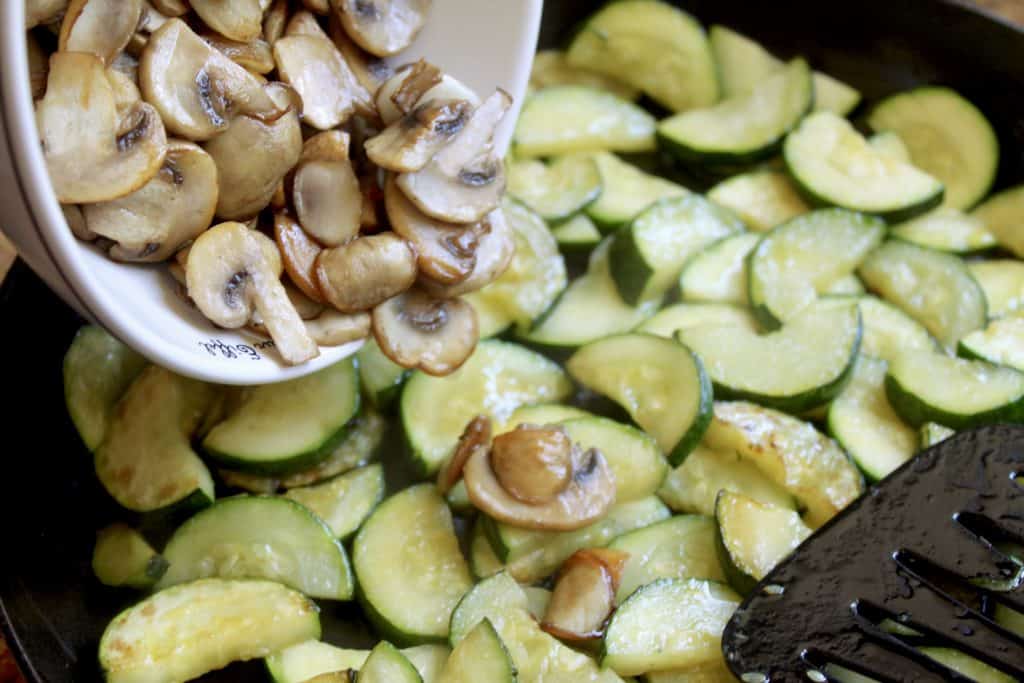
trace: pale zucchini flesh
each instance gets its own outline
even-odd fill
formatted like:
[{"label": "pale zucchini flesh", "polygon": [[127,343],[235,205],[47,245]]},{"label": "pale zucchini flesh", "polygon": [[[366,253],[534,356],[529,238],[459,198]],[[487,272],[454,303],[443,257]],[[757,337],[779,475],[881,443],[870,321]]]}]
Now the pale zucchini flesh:
[{"label": "pale zucchini flesh", "polygon": [[747,309],[732,305],[711,303],[682,303],[668,306],[637,327],[637,331],[673,339],[678,330],[698,327],[735,326],[754,334],[758,330],[757,322]]},{"label": "pale zucchini flesh", "polygon": [[[563,423],[580,418],[593,418],[592,414],[582,409],[573,406],[558,404],[535,404],[521,406],[513,412],[506,422],[493,426],[495,435],[510,431],[523,424],[545,425]],[[610,420],[606,420],[610,424],[618,425]]]},{"label": "pale zucchini flesh", "polygon": [[383,354],[373,338],[367,340],[356,354],[362,393],[377,410],[390,410],[397,398],[403,385],[409,374],[408,370],[396,364]]},{"label": "pale zucchini flesh", "polygon": [[1008,316],[991,321],[985,329],[970,333],[959,342],[958,353],[965,358],[984,360],[997,365],[1002,365],[1024,372],[1024,316]]},{"label": "pale zucchini flesh", "polygon": [[765,232],[811,210],[786,174],[778,170],[766,169],[738,175],[721,182],[712,188],[706,196],[714,202],[731,210],[738,215],[751,230]]},{"label": "pale zucchini flesh", "polygon": [[93,572],[98,580],[105,585],[115,587],[127,586],[132,588],[145,589],[150,587],[163,576],[168,567],[167,561],[153,549],[139,531],[124,524],[112,524],[99,531],[92,557]]},{"label": "pale zucchini flesh", "polygon": [[490,620],[486,618],[470,631],[467,635],[453,650],[439,679],[440,683],[475,683],[484,681],[498,683],[516,683],[516,670],[509,653]]},{"label": "pale zucchini flesh", "polygon": [[876,133],[868,138],[869,144],[879,153],[905,163],[912,163],[909,150],[898,133],[891,131],[883,131],[885,132]]},{"label": "pale zucchini flesh", "polygon": [[[308,640],[273,653],[264,660],[267,670],[274,683],[303,683],[320,675],[336,671],[357,670],[364,666],[370,654],[369,650],[341,648],[318,640]],[[436,683],[450,651],[445,645],[429,644],[405,648],[399,651],[414,665],[424,683]]]},{"label": "pale zucchini flesh", "polygon": [[585,214],[578,215],[559,225],[551,228],[551,233],[554,237],[560,250],[564,253],[587,252],[599,244],[602,236],[592,219]]},{"label": "pale zucchini flesh", "polygon": [[968,254],[988,250],[997,244],[995,238],[987,229],[984,222],[976,216],[966,214],[950,207],[942,207],[907,222],[894,226],[891,231],[893,237],[928,248],[959,254]]},{"label": "pale zucchini flesh", "polygon": [[933,422],[927,422],[920,427],[919,434],[919,445],[921,449],[929,448],[955,435],[955,430]]},{"label": "pale zucchini flesh", "polygon": [[359,670],[357,683],[424,683],[418,671],[404,654],[394,646],[386,641],[381,641],[373,649]]},{"label": "pale zucchini flesh", "polygon": [[971,216],[981,221],[984,226],[995,238],[999,245],[1008,250],[1019,258],[1024,257],[1024,235],[1019,228],[1024,217],[1024,186],[1017,186],[995,194],[979,205],[971,212]]},{"label": "pale zucchini flesh", "polygon": [[1024,309],[1024,262],[1008,259],[995,259],[983,261],[972,261],[967,263],[967,268],[970,274],[982,289],[987,305],[988,316],[999,317]]},{"label": "pale zucchini flesh", "polygon": [[815,71],[813,75],[815,95],[815,111],[829,111],[840,116],[847,116],[857,108],[862,100],[861,93],[849,85],[823,72]]},{"label": "pale zucchini flesh", "polygon": [[286,492],[286,497],[308,508],[327,524],[336,538],[343,540],[354,534],[384,496],[385,481],[383,468],[378,464],[373,464],[339,476],[322,483],[306,487],[295,487]]},{"label": "pale zucchini flesh", "polygon": [[576,214],[600,195],[602,190],[602,179],[595,162],[590,155],[570,155],[555,159],[548,163],[535,160],[514,161],[509,164],[507,175],[507,190],[510,195],[523,203],[545,220],[551,222],[561,222]]},{"label": "pale zucchini flesh", "polygon": [[566,54],[559,50],[540,50],[534,57],[529,84],[530,88],[537,90],[550,86],[561,85],[581,85],[611,92],[619,97],[628,100],[636,100],[640,95],[639,90],[618,80],[588,69],[576,67],[569,64]]},{"label": "pale zucchini flesh", "polygon": [[664,671],[650,672],[642,676],[643,683],[735,683],[736,679],[726,664],[723,657],[713,663],[692,667]]},{"label": "pale zucchini flesh", "polygon": [[601,417],[592,416],[566,420],[560,423],[574,443],[578,443],[584,449],[597,448],[605,456],[616,485],[616,502],[623,503],[648,497],[656,493],[668,473],[668,464],[656,441],[644,431]]},{"label": "pale zucchini flesh", "polygon": [[468,561],[474,577],[479,580],[489,577],[503,570],[504,565],[494,552],[491,542],[484,530],[481,522],[477,519],[470,536],[470,544]]},{"label": "pale zucchini flesh", "polygon": [[814,306],[821,308],[830,306],[843,307],[854,301],[860,311],[863,327],[863,332],[860,352],[865,355],[887,361],[891,360],[904,351],[913,350],[935,350],[939,348],[938,342],[921,324],[893,305],[870,295],[861,296],[830,296],[821,298]]},{"label": "pale zucchini flesh", "polygon": [[630,221],[646,208],[658,200],[684,196],[690,193],[687,189],[666,179],[646,173],[611,153],[601,153],[593,156],[602,180],[602,194],[585,208],[586,213],[596,224],[599,229],[609,231]]},{"label": "pale zucchini flesh", "polygon": [[760,236],[755,233],[743,233],[722,240],[709,246],[693,257],[685,267],[679,279],[679,287],[682,298],[686,301],[746,305],[748,300],[747,289],[746,258],[759,242]]}]

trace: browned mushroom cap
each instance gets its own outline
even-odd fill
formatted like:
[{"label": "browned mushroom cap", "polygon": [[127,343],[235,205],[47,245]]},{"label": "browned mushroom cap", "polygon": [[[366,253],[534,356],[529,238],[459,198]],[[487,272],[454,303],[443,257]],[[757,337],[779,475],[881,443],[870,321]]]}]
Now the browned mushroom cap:
[{"label": "browned mushroom cap", "polygon": [[362,237],[342,246],[324,250],[317,259],[316,275],[319,288],[328,302],[342,312],[355,312],[366,311],[408,289],[414,283],[416,275],[416,257],[409,245],[392,232]]},{"label": "browned mushroom cap", "polygon": [[492,436],[492,427],[490,419],[484,415],[477,415],[465,428],[453,453],[444,464],[438,474],[437,485],[442,495],[447,494],[457,483],[461,479],[464,466],[477,447],[486,447],[490,444]]},{"label": "browned mushroom cap", "polygon": [[369,93],[376,93],[381,86],[394,74],[394,70],[390,63],[385,59],[371,55],[360,48],[346,33],[336,13],[331,13],[328,26],[328,34],[340,51],[359,81]]},{"label": "browned mushroom cap", "polygon": [[262,31],[263,9],[260,0],[190,0],[190,4],[205,24],[227,38],[241,42],[248,42],[258,37]]},{"label": "browned mushroom cap", "polygon": [[392,178],[385,188],[386,208],[393,230],[412,245],[417,255],[417,262],[421,275],[443,284],[452,285],[465,281],[473,272],[477,262],[476,251],[479,245],[477,232],[470,227],[438,221],[422,214],[397,187]]},{"label": "browned mushroom cap", "polygon": [[[540,436],[542,432],[560,429],[556,427],[530,428],[528,437],[507,443],[508,451],[499,453],[502,474],[500,479],[495,466],[494,453],[482,448],[476,450],[465,465],[463,476],[471,500],[476,507],[495,519],[522,528],[548,530],[571,531],[592,523],[603,517],[614,502],[616,485],[606,460],[599,450],[593,449],[583,452],[577,444],[557,452],[550,450],[554,442]],[[514,477],[517,492],[514,496],[504,485]],[[545,502],[532,503],[522,500],[528,492],[538,500],[546,498]],[[564,488],[556,490],[563,481]],[[570,476],[563,476],[566,468]],[[539,452],[543,448],[543,458]]]},{"label": "browned mushroom cap", "polygon": [[431,0],[331,0],[333,5],[350,37],[365,50],[377,56],[382,57],[394,55],[408,47],[426,22],[431,5]]},{"label": "browned mushroom cap", "polygon": [[414,172],[421,169],[463,129],[470,115],[471,105],[465,101],[443,101],[431,100],[419,105],[379,134],[367,141],[365,148],[368,158],[380,167],[395,172]]},{"label": "browned mushroom cap", "polygon": [[504,165],[494,154],[491,145],[493,133],[511,104],[510,96],[499,89],[474,111],[470,119],[452,141],[439,152],[430,163],[416,173],[406,173],[399,176],[398,183],[405,194],[426,214],[445,221],[461,223],[474,223],[498,206],[505,187]]},{"label": "browned mushroom cap", "polygon": [[30,81],[33,100],[37,100],[45,94],[47,77],[49,68],[48,57],[33,34],[29,32],[26,36]]},{"label": "browned mushroom cap", "polygon": [[138,26],[143,4],[141,0],[71,0],[61,26],[58,45],[60,51],[89,52],[94,54],[107,64],[126,46]]},{"label": "browned mushroom cap", "polygon": [[370,334],[371,324],[370,314],[364,312],[356,313],[343,313],[327,307],[318,317],[306,321],[307,330],[312,338],[321,346],[337,346],[367,338]]},{"label": "browned mushroom cap", "polygon": [[544,630],[562,639],[574,641],[592,640],[601,637],[614,607],[614,601],[622,569],[629,557],[628,553],[605,549],[585,549],[576,552],[563,564],[558,576],[541,625]]},{"label": "browned mushroom cap", "polygon": [[51,56],[47,93],[37,106],[37,122],[52,183],[60,202],[68,204],[106,201],[127,195],[149,182],[162,166],[167,148],[165,131],[157,111],[145,103],[138,103],[123,116],[118,116],[114,94],[101,61],[90,53],[58,53]]},{"label": "browned mushroom cap", "polygon": [[190,9],[189,4],[184,0],[149,0],[153,7],[162,14],[170,18],[184,16]]},{"label": "browned mushroom cap", "polygon": [[390,101],[396,108],[400,115],[404,115],[412,111],[431,89],[443,82],[443,72],[436,66],[423,59],[421,59],[410,66],[405,75],[398,83],[397,87],[389,96]]},{"label": "browned mushroom cap", "polygon": [[55,20],[65,11],[68,6],[68,0],[25,0],[25,11],[26,29],[30,29],[43,24],[48,24]]},{"label": "browned mushroom cap", "polygon": [[572,456],[573,444],[565,430],[524,424],[511,431],[498,435],[492,443],[491,465],[498,480],[506,491],[520,501],[534,505],[547,503],[566,488],[572,475]]},{"label": "browned mushroom cap", "polygon": [[153,262],[164,261],[210,226],[218,199],[218,175],[213,160],[199,146],[183,141],[171,141],[168,145],[168,153],[159,173],[141,189],[127,196],[108,202],[84,205],[83,212],[86,223],[91,231],[117,243],[108,251],[115,260]]},{"label": "browned mushroom cap", "polygon": [[270,83],[265,88],[270,99],[289,113],[270,123],[248,116],[236,117],[224,133],[206,143],[205,148],[217,165],[221,187],[216,214],[225,219],[246,219],[255,215],[268,206],[279,183],[299,160],[302,148],[301,126],[296,112],[295,95],[291,89],[279,83]]},{"label": "browned mushroom cap", "polygon": [[[407,112],[395,102],[395,95],[401,90],[408,79],[416,77],[417,63],[403,66],[399,69],[375,90],[374,100],[381,119],[385,125],[390,125],[402,117]],[[480,100],[476,93],[448,74],[443,74],[440,82],[425,92],[415,102],[409,103],[410,108],[423,101],[433,100],[442,101],[468,101],[474,108],[480,104]],[[405,103],[407,98],[399,98],[399,102]],[[405,92],[412,92],[406,88]]]},{"label": "browned mushroom cap", "polygon": [[267,74],[274,70],[275,65],[270,45],[261,38],[257,38],[247,43],[242,43],[228,39],[212,31],[201,33],[202,39],[240,66],[249,71],[259,74]]},{"label": "browned mushroom cap", "polygon": [[471,305],[459,299],[436,299],[416,287],[376,307],[372,316],[374,336],[382,352],[395,363],[410,369],[417,368],[428,374],[442,376],[454,372],[470,357],[478,340],[478,327],[476,313]]},{"label": "browned mushroom cap", "polygon": [[281,253],[285,270],[294,284],[310,299],[320,302],[324,302],[316,277],[316,260],[322,250],[321,246],[311,239],[298,222],[284,212],[278,212],[275,216],[275,240]]},{"label": "browned mushroom cap", "polygon": [[140,58],[139,79],[144,99],[156,107],[170,131],[179,136],[195,141],[208,140],[225,131],[237,114],[257,117],[266,122],[274,122],[292,109],[278,106],[256,77],[202,40],[181,19],[170,19],[150,39]]},{"label": "browned mushroom cap", "polygon": [[459,296],[480,290],[501,276],[509,266],[515,251],[515,244],[512,230],[506,221],[503,209],[497,209],[489,214],[483,221],[468,228],[473,231],[476,236],[477,245],[475,250],[476,262],[472,273],[459,283],[447,284],[428,277],[420,277],[420,286],[434,295],[443,298]]},{"label": "browned mushroom cap", "polygon": [[227,328],[243,327],[255,312],[259,314],[281,356],[287,363],[296,364],[310,360],[319,354],[319,350],[288,297],[256,232],[239,223],[228,222],[218,225],[201,234],[190,249],[186,267],[187,292],[200,311],[214,323]]},{"label": "browned mushroom cap", "polygon": [[263,37],[266,42],[272,46],[284,35],[289,15],[289,0],[273,0],[273,2],[265,14],[263,22]]}]

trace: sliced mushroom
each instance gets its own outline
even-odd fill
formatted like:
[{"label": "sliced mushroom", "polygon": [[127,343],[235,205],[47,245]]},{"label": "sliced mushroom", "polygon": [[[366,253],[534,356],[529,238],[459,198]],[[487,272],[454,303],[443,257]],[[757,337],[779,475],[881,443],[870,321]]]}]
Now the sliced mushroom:
[{"label": "sliced mushroom", "polygon": [[311,12],[322,15],[327,15],[330,11],[330,5],[328,0],[302,0],[302,3],[305,8]]},{"label": "sliced mushroom", "polygon": [[143,4],[141,0],[71,0],[61,26],[59,41],[59,51],[88,52],[95,54],[107,65],[126,46],[138,26]]},{"label": "sliced mushroom", "polygon": [[439,68],[422,59],[412,65],[394,92],[390,94],[389,99],[401,115],[407,114],[413,110],[429,91],[443,81],[443,74]]},{"label": "sliced mushroom", "polygon": [[189,4],[184,0],[149,0],[152,6],[162,14],[168,17],[179,17],[187,14],[190,9]]},{"label": "sliced mushroom", "polygon": [[323,296],[320,291],[316,276],[316,260],[322,250],[321,246],[311,239],[298,222],[286,214],[279,211],[275,216],[275,240],[282,256],[284,268],[292,282],[308,297],[314,301],[323,302]]},{"label": "sliced mushroom", "polygon": [[121,52],[113,61],[109,66],[110,70],[116,71],[128,77],[138,87],[139,78],[138,59],[126,52]]},{"label": "sliced mushroom", "polygon": [[317,317],[306,322],[307,330],[312,338],[321,346],[337,346],[367,338],[370,334],[371,322],[370,314],[364,312],[356,313],[344,313],[331,309],[326,309]]},{"label": "sliced mushroom", "polygon": [[42,48],[32,32],[28,32],[26,36],[30,81],[33,100],[37,100],[45,95],[49,66],[47,54]]},{"label": "sliced mushroom", "polygon": [[112,88],[115,102],[115,107],[119,115],[123,115],[142,100],[141,94],[135,82],[127,75],[120,71],[113,69],[107,69],[106,74]]},{"label": "sliced mushroom", "polygon": [[330,38],[324,30],[317,19],[311,12],[300,10],[293,15],[289,20],[285,29],[285,35],[290,36],[303,35],[324,38]]},{"label": "sliced mushroom", "polygon": [[189,252],[186,271],[188,293],[202,313],[214,323],[230,329],[244,326],[255,311],[260,315],[281,356],[287,363],[296,364],[310,360],[319,354],[319,349],[308,333],[304,323],[289,300],[285,290],[255,232],[240,223],[229,222],[218,225],[200,235]]},{"label": "sliced mushroom", "polygon": [[142,0],[142,10],[137,25],[126,46],[124,52],[131,55],[140,56],[145,49],[152,35],[171,18],[157,10],[148,0]]},{"label": "sliced mushroom", "polygon": [[[415,64],[409,64],[401,68],[375,91],[375,103],[381,119],[385,125],[390,125],[402,117],[406,112],[398,107],[393,98],[407,79],[414,75]],[[412,106],[429,100],[446,101],[466,100],[475,107],[479,106],[480,100],[476,93],[456,79],[449,75],[444,74],[440,82],[425,92]]]},{"label": "sliced mushroom", "polygon": [[384,195],[376,179],[369,175],[363,175],[359,180],[362,194],[360,227],[362,232],[370,234],[377,232],[383,227],[384,223],[382,215],[382,202]]},{"label": "sliced mushroom", "polygon": [[381,168],[396,172],[414,172],[421,169],[463,129],[470,115],[471,105],[465,101],[443,101],[432,100],[421,104],[376,136],[367,141],[365,148],[368,158]]},{"label": "sliced mushroom", "polygon": [[513,430],[496,436],[491,447],[491,466],[502,488],[518,500],[533,505],[548,503],[567,487],[572,476],[572,441],[563,429],[524,424]]},{"label": "sliced mushroom", "polygon": [[289,6],[289,0],[273,0],[272,4],[265,14],[263,22],[263,38],[269,45],[273,46],[284,34],[288,20]]},{"label": "sliced mushroom", "polygon": [[205,42],[225,55],[234,62],[249,71],[259,74],[267,74],[274,70],[275,65],[270,45],[261,38],[257,38],[247,43],[242,43],[225,38],[214,32],[204,32],[201,36]]},{"label": "sliced mushroom", "polygon": [[85,241],[94,241],[98,236],[88,228],[84,215],[80,206],[76,205],[62,205],[61,207],[66,221],[72,233],[79,239]]},{"label": "sliced mushroom", "polygon": [[372,315],[374,336],[383,353],[394,362],[406,368],[417,368],[428,374],[442,376],[454,372],[470,357],[478,340],[478,325],[475,309],[468,303],[460,299],[437,299],[419,289],[413,288],[376,307]]},{"label": "sliced mushroom", "polygon": [[351,142],[349,134],[339,130],[332,130],[319,133],[308,138],[304,142],[300,161],[309,161],[313,160],[324,161],[348,161]]},{"label": "sliced mushroom", "polygon": [[428,277],[421,277],[419,285],[437,297],[447,298],[464,295],[481,289],[494,281],[503,274],[510,264],[515,252],[515,244],[513,236],[502,209],[497,209],[489,214],[484,220],[468,228],[476,235],[477,245],[475,253],[476,262],[472,273],[462,281],[454,284],[446,284]]},{"label": "sliced mushroom", "polygon": [[[522,528],[545,530],[569,531],[581,528],[602,518],[615,501],[616,485],[607,462],[600,450],[592,449],[585,452],[576,444],[560,452],[551,453],[546,450],[551,444],[547,439],[540,439],[539,429],[531,428],[531,438],[508,443],[510,449],[498,456],[506,461],[501,466],[503,474],[501,479],[494,466],[494,453],[482,448],[476,450],[465,465],[463,476],[469,496],[475,507],[497,520]],[[521,499],[526,490],[538,499],[552,495],[557,483],[564,481],[566,486],[542,503],[532,504]],[[517,496],[508,491],[502,481],[509,480],[517,464],[521,470],[516,476]],[[539,457],[536,450],[545,448],[545,457]],[[570,471],[567,478],[562,475],[566,467]]]},{"label": "sliced mushroom", "polygon": [[279,183],[299,160],[302,148],[302,132],[296,111],[295,94],[291,89],[279,83],[270,83],[265,88],[273,102],[290,112],[270,124],[249,116],[236,117],[224,133],[206,143],[205,148],[217,165],[221,188],[216,215],[228,220],[245,219],[254,216],[269,205]]},{"label": "sliced mushroom", "polygon": [[139,79],[144,99],[156,106],[171,133],[195,141],[209,140],[226,130],[234,116],[241,115],[258,118],[267,123],[275,121],[290,111],[290,107],[279,107],[255,77],[228,57],[206,43],[180,19],[171,19],[153,34],[140,58]]},{"label": "sliced mushroom", "polygon": [[205,24],[227,38],[241,42],[248,42],[260,36],[262,31],[263,9],[260,0],[189,0],[192,8]]},{"label": "sliced mushroom", "polygon": [[307,232],[325,247],[337,247],[358,236],[361,214],[361,194],[358,180],[349,161],[333,161],[312,160],[301,163],[294,172],[292,200],[300,223]]},{"label": "sliced mushroom", "polygon": [[392,233],[381,234],[362,237],[345,245],[322,251],[317,260],[316,272],[319,289],[329,303],[342,312],[356,312],[368,310],[410,288],[416,279],[416,258],[414,252],[406,242]]},{"label": "sliced mushroom", "polygon": [[138,103],[122,116],[118,116],[114,94],[101,61],[90,53],[58,53],[51,56],[47,93],[37,106],[37,121],[52,183],[60,202],[67,204],[107,201],[130,194],[150,181],[162,167],[167,148],[165,131],[157,111],[146,103]]},{"label": "sliced mushroom", "polygon": [[431,6],[431,0],[331,0],[333,5],[350,37],[364,49],[373,54],[380,57],[392,56],[409,46],[425,23]]},{"label": "sliced mushroom", "polygon": [[461,480],[465,464],[477,447],[486,447],[490,444],[492,436],[492,427],[490,419],[484,415],[477,415],[465,428],[453,453],[444,464],[438,474],[437,485],[442,495],[446,494]]},{"label": "sliced mushroom", "polygon": [[420,171],[399,175],[398,183],[407,196],[425,213],[441,220],[460,223],[470,223],[478,221],[498,206],[505,187],[504,164],[494,154],[490,144],[493,133],[511,104],[510,96],[499,89],[476,109],[459,134]]},{"label": "sliced mushroom", "polygon": [[629,556],[626,552],[604,549],[585,549],[576,552],[563,564],[558,576],[541,625],[544,630],[564,640],[575,641],[593,640],[602,636],[609,617],[614,609],[614,600],[623,567]]},{"label": "sliced mushroom", "polygon": [[83,211],[87,226],[93,232],[118,243],[108,251],[113,259],[126,261],[159,262],[168,258],[210,226],[218,198],[218,173],[212,158],[198,146],[185,141],[169,141],[166,159],[158,174],[141,189],[125,197],[109,202],[85,205]]},{"label": "sliced mushroom", "polygon": [[301,290],[285,281],[284,283],[285,289],[289,299],[302,319],[306,321],[310,321],[316,319],[328,310],[323,303],[318,302],[306,296]]},{"label": "sliced mushroom", "polygon": [[372,98],[367,90],[360,84],[340,53],[329,38],[301,35],[283,37],[276,41],[273,48],[275,61],[282,79],[294,87],[303,100],[303,121],[320,130],[332,129],[345,122],[356,112],[375,115]]},{"label": "sliced mushroom", "polygon": [[37,26],[50,23],[54,21],[65,11],[69,4],[68,0],[25,0],[25,11],[26,29],[31,29]]},{"label": "sliced mushroom", "polygon": [[329,36],[338,48],[361,84],[371,93],[376,93],[381,86],[394,74],[394,69],[387,60],[373,56],[363,50],[351,39],[345,31],[336,13],[331,13],[328,26]]},{"label": "sliced mushroom", "polygon": [[437,221],[421,213],[396,186],[392,178],[385,188],[385,205],[393,230],[412,245],[417,255],[417,264],[421,275],[442,284],[453,285],[465,281],[474,271],[477,262],[478,232],[471,227]]}]

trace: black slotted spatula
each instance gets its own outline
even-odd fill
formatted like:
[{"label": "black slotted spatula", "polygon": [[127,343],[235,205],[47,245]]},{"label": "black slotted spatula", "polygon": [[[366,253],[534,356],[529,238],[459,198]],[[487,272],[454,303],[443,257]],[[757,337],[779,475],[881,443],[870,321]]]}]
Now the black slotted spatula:
[{"label": "black slotted spatula", "polygon": [[914,645],[920,643],[955,648],[1002,671],[1015,680],[1024,681],[1024,638],[993,621],[998,604],[1024,613],[1024,592],[1020,565],[1008,552],[1024,545],[1024,426],[992,426],[957,435],[918,455],[829,522],[768,575],[747,598],[726,627],[722,648],[731,671],[747,683],[833,681],[829,665],[837,665],[886,683],[972,680],[925,656]]}]

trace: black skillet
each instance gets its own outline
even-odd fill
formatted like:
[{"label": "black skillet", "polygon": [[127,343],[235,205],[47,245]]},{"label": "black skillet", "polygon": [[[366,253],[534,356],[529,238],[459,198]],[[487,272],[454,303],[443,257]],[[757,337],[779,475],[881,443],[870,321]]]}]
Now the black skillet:
[{"label": "black skillet", "polygon": [[[30,682],[62,683],[100,681],[95,659],[98,639],[109,619],[133,597],[101,586],[93,578],[89,564],[95,529],[118,516],[118,511],[94,480],[91,462],[67,418],[62,399],[61,357],[80,321],[20,263],[0,290],[0,357],[4,366],[0,459],[0,620],[10,645]],[[1002,151],[999,187],[1024,181],[1024,32],[953,0],[685,0],[678,3],[706,23],[724,23],[759,40],[781,56],[805,55],[815,66],[858,87],[870,103],[887,94],[921,84],[945,84],[958,90],[984,110],[999,132]],[[578,22],[602,3],[595,0],[550,0],[546,3],[541,42],[545,48],[560,45]],[[325,605],[325,637],[339,644],[363,647],[373,643],[353,607]],[[223,683],[264,679],[259,664],[249,663],[212,674],[201,680]]]}]

